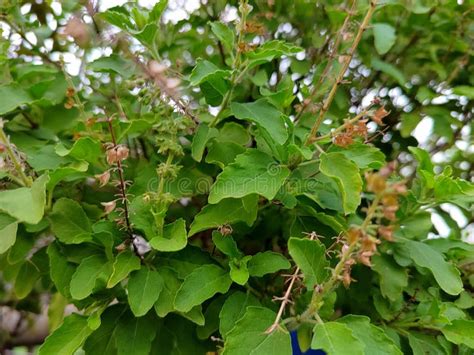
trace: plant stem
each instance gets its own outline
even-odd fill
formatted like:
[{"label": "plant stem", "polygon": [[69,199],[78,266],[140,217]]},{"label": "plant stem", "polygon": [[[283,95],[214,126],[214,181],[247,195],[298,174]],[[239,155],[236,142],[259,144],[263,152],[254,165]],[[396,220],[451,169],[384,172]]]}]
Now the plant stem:
[{"label": "plant stem", "polygon": [[[123,167],[120,159],[117,159],[117,169],[119,176],[119,186],[121,198],[124,210],[124,215],[127,231],[132,239],[132,231],[131,224],[129,218],[128,201],[127,201],[125,180],[123,173]],[[113,147],[112,149],[117,149],[117,144],[116,139],[111,120],[109,118],[107,121],[110,134],[112,139]]]},{"label": "plant stem", "polygon": [[313,142],[315,142],[330,138],[336,134],[343,130],[348,126],[346,125],[352,124],[358,121],[363,117],[369,112],[369,108],[367,108],[352,118],[347,121],[343,124],[332,131],[324,135],[315,138]]},{"label": "plant stem", "polygon": [[[282,302],[281,303],[279,310],[273,324],[265,331],[266,335],[271,333],[279,327],[280,321],[282,317],[287,304],[290,302],[290,297],[294,284],[299,277],[300,269],[299,267],[296,267],[295,271],[290,277],[290,281],[286,291],[285,290],[284,296],[280,298]],[[314,240],[317,236],[316,233],[310,233],[310,240]]]},{"label": "plant stem", "polygon": [[32,186],[32,179],[26,175],[18,158],[10,143],[9,139],[3,129],[2,124],[0,121],[0,141],[4,146],[7,154],[15,169],[15,171],[19,177],[19,178],[11,176],[13,180],[23,186],[30,187]]},{"label": "plant stem", "polygon": [[323,120],[325,115],[329,109],[337,91],[339,85],[342,83],[344,75],[346,72],[364,32],[368,26],[370,20],[375,10],[376,6],[376,1],[372,0],[370,3],[369,9],[362,23],[359,28],[351,47],[347,55],[345,55],[344,60],[342,66],[330,91],[319,113],[319,115],[315,123],[312,128],[308,137],[306,140],[305,145],[308,146],[313,143],[320,126]]},{"label": "plant stem", "polygon": [[[247,16],[249,12],[247,7],[248,5],[248,0],[240,0],[241,20],[239,26],[236,54],[232,65],[233,71],[231,75],[230,82],[230,88],[227,92],[223,99],[221,106],[217,114],[208,126],[214,127],[218,122],[222,114],[226,108],[228,104],[233,93],[234,87],[236,84],[242,77],[246,70],[247,69],[241,70],[242,65],[241,61],[241,57],[242,51],[239,44],[243,43],[243,36],[245,25],[246,27]],[[239,75],[236,74],[241,71]]]},{"label": "plant stem", "polygon": [[345,19],[343,24],[339,30],[336,39],[334,43],[333,48],[328,57],[328,61],[317,83],[313,88],[308,98],[303,101],[301,109],[297,114],[295,118],[295,123],[299,120],[305,111],[317,94],[323,82],[333,65],[333,61],[336,56],[336,51],[337,51],[341,41],[344,33],[349,23],[351,17],[355,10],[357,0],[353,0],[351,7]]},{"label": "plant stem", "polygon": [[[316,317],[318,312],[324,303],[324,297],[338,286],[346,262],[351,258],[353,253],[359,246],[356,241],[348,246],[348,248],[342,250],[340,260],[332,271],[332,275],[327,281],[323,283],[319,290],[314,290],[310,304],[305,312],[301,315],[300,319],[303,321],[309,318]],[[372,202],[368,210],[365,218],[360,228],[364,229],[368,226],[374,215],[378,206],[381,197],[377,195]]]}]

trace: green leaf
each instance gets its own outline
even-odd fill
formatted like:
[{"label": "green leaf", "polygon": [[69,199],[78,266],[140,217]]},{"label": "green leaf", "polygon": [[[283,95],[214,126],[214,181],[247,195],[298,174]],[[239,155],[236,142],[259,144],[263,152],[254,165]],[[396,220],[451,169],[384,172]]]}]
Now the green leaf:
[{"label": "green leaf", "polygon": [[216,265],[204,265],[196,269],[186,277],[176,295],[175,302],[175,307],[178,311],[185,312],[190,311],[193,307],[202,303],[213,296],[217,293],[224,293],[228,291],[232,282],[226,270],[223,269]]},{"label": "green leaf", "polygon": [[89,69],[100,72],[116,73],[120,75],[124,78],[128,78],[133,75],[135,69],[135,65],[133,62],[124,59],[118,55],[113,54],[108,57],[102,57],[94,61],[88,65]]},{"label": "green leaf", "polygon": [[7,113],[22,105],[31,103],[35,100],[28,92],[16,84],[11,84],[7,85],[0,86],[0,96],[2,99],[0,103],[0,115]]},{"label": "green leaf", "polygon": [[374,169],[379,169],[385,165],[385,155],[378,148],[365,144],[359,143],[355,143],[345,148],[334,145],[327,152],[338,152],[342,154],[347,158],[352,161],[361,169],[365,169],[369,168]]},{"label": "green leaf", "polygon": [[211,29],[212,31],[219,41],[221,41],[225,48],[231,53],[234,49],[235,39],[235,35],[233,30],[227,25],[221,22],[212,22],[210,23]]},{"label": "green leaf", "polygon": [[240,199],[225,199],[214,205],[206,205],[194,219],[189,232],[189,237],[201,231],[218,227],[222,225],[235,223],[241,221],[251,226],[255,220],[257,215],[257,205],[258,199],[257,195],[250,195]]},{"label": "green leaf", "polygon": [[150,246],[157,250],[164,252],[169,252],[178,251],[186,247],[187,243],[187,237],[186,224],[184,219],[180,218],[174,222],[166,225],[163,230],[163,237],[159,236],[155,237],[150,240]]},{"label": "green leaf", "polygon": [[280,165],[270,156],[262,152],[255,149],[248,149],[246,152],[236,157],[235,162],[225,167],[222,173],[218,175],[216,181],[212,187],[208,199],[209,203],[214,204],[228,197],[240,198],[255,193],[263,196],[270,200],[274,198],[280,188],[288,176],[290,172],[287,167]]},{"label": "green leaf", "polygon": [[150,314],[143,317],[135,317],[132,313],[128,312],[121,317],[115,332],[115,338],[118,355],[139,355],[150,354],[152,342],[155,337],[158,324],[155,318]]},{"label": "green leaf", "polygon": [[441,253],[438,252],[427,244],[418,241],[406,240],[404,250],[417,265],[427,268],[431,271],[439,286],[447,293],[451,295],[458,295],[463,289],[463,284],[459,272],[455,266],[445,261]]},{"label": "green leaf", "polygon": [[236,243],[234,239],[233,239],[231,235],[224,235],[217,231],[213,231],[212,236],[212,240],[217,249],[223,253],[231,258],[241,258],[243,255],[238,248]]},{"label": "green leaf", "polygon": [[9,250],[10,247],[15,244],[18,226],[18,222],[13,218],[6,214],[0,213],[0,254],[2,254]]},{"label": "green leaf", "polygon": [[422,334],[415,333],[411,332],[408,336],[409,343],[413,353],[413,355],[424,355],[428,354],[439,355],[445,355],[446,353],[438,342],[433,337]]},{"label": "green leaf", "polygon": [[225,340],[227,335],[227,334],[234,326],[237,321],[242,318],[248,306],[260,306],[260,303],[257,298],[249,293],[245,293],[238,291],[229,296],[224,303],[219,314],[220,323],[219,321],[219,331]]},{"label": "green leaf", "polygon": [[160,317],[165,317],[169,313],[175,311],[174,304],[174,300],[177,292],[181,285],[181,281],[177,277],[176,273],[172,269],[168,267],[161,267],[158,271],[163,281],[163,287],[154,306],[156,314]]},{"label": "green leaf", "polygon": [[92,329],[88,325],[87,317],[76,314],[72,314],[65,318],[61,326],[48,336],[45,341],[38,350],[38,355],[49,355],[53,354],[60,355],[73,355],[82,345],[88,336],[92,333]]},{"label": "green leaf", "polygon": [[364,353],[367,355],[377,354],[384,355],[382,354],[393,355],[402,355],[403,353],[397,347],[391,338],[380,328],[370,323],[370,318],[363,316],[349,315],[336,320],[348,326],[352,330],[353,334],[364,346]]},{"label": "green leaf", "polygon": [[246,284],[249,278],[249,272],[247,266],[248,261],[250,260],[251,256],[246,256],[240,259],[235,259],[230,262],[229,261],[230,271],[230,276],[232,280],[233,281],[238,284],[242,286]]},{"label": "green leaf", "polygon": [[404,87],[407,81],[403,73],[394,66],[388,63],[376,58],[372,58],[371,64],[374,70],[380,71],[388,75],[397,81],[400,86]]},{"label": "green leaf", "polygon": [[451,342],[459,345],[464,344],[474,350],[474,320],[468,320],[459,319],[451,321],[453,322],[440,329],[446,338]]},{"label": "green leaf", "polygon": [[355,212],[361,201],[362,181],[359,172],[358,166],[347,158],[343,153],[325,153],[320,155],[320,171],[325,175],[333,179],[339,187],[341,193],[344,212],[347,214]]},{"label": "green leaf", "polygon": [[117,255],[113,264],[112,269],[112,273],[109,279],[107,284],[107,288],[112,288],[128,276],[132,271],[139,270],[141,266],[140,259],[133,253],[129,250],[127,250]]},{"label": "green leaf", "polygon": [[89,137],[82,137],[75,141],[71,148],[67,148],[61,143],[57,144],[55,148],[56,154],[62,157],[70,156],[79,160],[84,160],[94,164],[98,162],[99,158],[103,156],[102,147],[100,142]]},{"label": "green leaf", "polygon": [[221,310],[223,305],[227,298],[227,295],[221,295],[210,302],[206,309],[204,314],[205,320],[204,325],[197,328],[196,331],[199,339],[207,339],[215,332],[219,329],[219,314]]},{"label": "green leaf", "polygon": [[18,299],[22,299],[26,297],[32,290],[36,282],[39,279],[40,275],[38,268],[30,261],[28,260],[22,264],[18,273],[16,281],[14,285],[15,296],[16,295]]},{"label": "green leaf", "polygon": [[190,76],[190,84],[194,86],[200,85],[201,91],[204,95],[207,103],[213,106],[217,106],[221,104],[224,96],[229,89],[229,85],[226,79],[230,74],[229,71],[220,69],[212,63],[205,60],[199,59]]},{"label": "green leaf", "polygon": [[194,160],[201,162],[202,158],[206,145],[210,140],[218,135],[218,130],[214,128],[209,128],[205,123],[199,124],[199,126],[193,138],[191,149],[191,154]]},{"label": "green leaf", "polygon": [[308,289],[312,289],[315,285],[323,282],[327,276],[328,272],[326,268],[329,264],[325,256],[326,248],[317,240],[313,240],[293,237],[289,239],[288,246],[289,253],[297,265],[303,273],[305,283]]},{"label": "green leaf", "polygon": [[101,322],[100,327],[91,334],[87,339],[83,347],[84,351],[88,354],[115,355],[117,351],[115,343],[115,335],[118,323],[125,311],[125,308],[121,305],[113,305],[106,309],[101,316]]},{"label": "green leaf", "polygon": [[229,164],[234,162],[236,157],[246,151],[246,148],[240,145],[233,142],[221,142],[214,139],[210,144],[207,155],[206,154],[205,162],[211,164],[216,164],[222,169]]},{"label": "green leaf", "polygon": [[387,53],[391,49],[395,43],[396,39],[395,28],[388,24],[384,23],[377,23],[372,25],[374,33],[375,43],[375,47],[379,55],[383,55]]},{"label": "green leaf", "polygon": [[157,271],[150,270],[148,267],[143,266],[139,271],[133,272],[130,276],[127,287],[128,291],[128,299],[131,310],[136,317],[140,317],[146,314],[153,306],[157,300],[163,288],[163,279]]},{"label": "green leaf", "polygon": [[383,296],[394,302],[399,299],[403,291],[408,285],[408,275],[405,268],[400,266],[389,256],[385,254],[373,255],[371,260],[373,264],[372,269],[379,274],[380,282],[380,289]]},{"label": "green leaf", "polygon": [[455,86],[453,89],[453,93],[457,95],[464,96],[472,100],[473,99],[474,99],[474,86],[462,85],[460,86]]},{"label": "green leaf", "polygon": [[0,209],[15,218],[20,222],[25,222],[31,224],[36,224],[40,222],[43,217],[46,199],[46,185],[49,180],[48,174],[44,174],[35,180],[30,188],[24,187],[11,190],[5,190],[0,192]]},{"label": "green leaf", "polygon": [[265,100],[263,99],[250,103],[240,103],[232,102],[230,106],[232,114],[238,119],[245,120],[255,123],[259,128],[266,132],[268,136],[270,136],[273,141],[280,145],[284,144],[288,138],[288,134],[283,114]]},{"label": "green leaf", "polygon": [[72,277],[70,287],[70,291],[72,298],[79,300],[83,299],[91,295],[96,286],[97,282],[99,279],[103,280],[109,277],[111,270],[111,264],[103,257],[99,255],[92,255],[82,260]]},{"label": "green leaf", "polygon": [[61,198],[54,204],[52,212],[49,216],[52,230],[56,237],[62,242],[68,244],[78,244],[92,240],[92,228],[88,218],[80,204],[73,200],[65,198]]},{"label": "green leaf", "polygon": [[235,122],[226,122],[219,130],[218,136],[216,138],[217,141],[225,143],[233,143],[237,144],[241,146],[245,146],[249,144],[251,140],[250,134],[248,133],[247,129],[242,126],[242,125]]},{"label": "green leaf", "polygon": [[189,78],[191,86],[196,86],[206,81],[218,78],[224,78],[229,76],[230,72],[227,70],[221,69],[211,62],[199,58],[196,63],[196,65],[193,69]]},{"label": "green leaf", "polygon": [[47,253],[49,257],[50,271],[50,276],[57,290],[65,297],[70,298],[70,285],[72,277],[75,271],[75,269],[72,263],[69,263],[65,256],[60,253],[60,250],[57,242],[52,243],[48,246]]},{"label": "green leaf", "polygon": [[254,355],[258,354],[273,355],[292,355],[291,341],[289,333],[286,330],[278,329],[269,334],[265,332],[272,324],[277,314],[266,308],[260,307],[248,307],[243,317],[237,321],[232,329],[227,335],[224,345],[223,355]]},{"label": "green leaf", "polygon": [[303,49],[286,42],[277,40],[272,40],[265,43],[253,51],[246,53],[246,55],[249,60],[248,66],[251,68],[264,63],[269,62],[276,58],[283,56],[291,56],[303,51]]},{"label": "green leaf", "polygon": [[361,355],[365,354],[364,350],[364,346],[354,335],[353,331],[347,325],[336,322],[318,323],[314,328],[313,333],[314,333],[311,345],[311,348],[316,349],[322,349],[329,355],[351,354],[352,355]]},{"label": "green leaf", "polygon": [[251,258],[247,265],[250,276],[261,277],[267,274],[274,273],[280,270],[285,270],[290,268],[291,266],[290,262],[281,254],[269,251],[267,251],[258,253]]}]

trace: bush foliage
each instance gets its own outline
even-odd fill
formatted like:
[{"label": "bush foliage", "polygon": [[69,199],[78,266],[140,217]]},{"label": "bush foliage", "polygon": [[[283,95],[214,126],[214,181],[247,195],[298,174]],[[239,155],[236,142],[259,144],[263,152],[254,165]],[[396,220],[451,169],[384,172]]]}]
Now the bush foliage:
[{"label": "bush foliage", "polygon": [[474,201],[472,123],[474,95],[473,59],[474,17],[472,1],[418,0],[355,1],[261,0],[185,2],[154,1],[150,8],[136,1],[109,8],[106,1],[33,1],[5,0],[1,2],[0,87],[0,250],[2,315],[12,314],[16,320],[13,326],[3,318],[0,341],[4,350],[26,345],[42,354],[225,354],[292,354],[291,333],[298,339],[300,349],[322,349],[328,354],[471,354],[474,347],[473,293],[474,287],[473,205]]}]

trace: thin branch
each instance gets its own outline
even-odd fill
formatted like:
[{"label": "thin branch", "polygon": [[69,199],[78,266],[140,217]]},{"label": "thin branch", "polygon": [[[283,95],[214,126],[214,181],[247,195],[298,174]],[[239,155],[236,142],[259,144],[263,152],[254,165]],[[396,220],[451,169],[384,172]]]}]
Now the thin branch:
[{"label": "thin branch", "polygon": [[30,187],[32,186],[32,179],[26,175],[24,171],[21,163],[14,150],[8,137],[3,129],[3,122],[0,118],[0,142],[3,146],[9,158],[15,169],[16,173],[20,179],[14,178],[15,182],[19,183],[23,186]]},{"label": "thin branch", "polygon": [[[296,281],[300,276],[300,268],[296,266],[295,272],[290,276],[289,280],[289,284],[285,292],[283,297],[280,297],[282,301],[278,312],[276,317],[273,323],[265,332],[266,334],[270,334],[278,328],[285,309],[287,304],[291,302],[290,297],[293,287]],[[314,240],[318,235],[314,232],[310,234],[310,240]]]},{"label": "thin branch", "polygon": [[370,20],[375,10],[377,2],[374,0],[370,2],[369,9],[362,23],[359,28],[351,47],[347,55],[345,55],[344,60],[342,66],[332,87],[319,113],[319,115],[315,123],[312,128],[308,137],[306,140],[305,145],[307,146],[311,145],[314,141],[317,133],[322,122],[326,114],[330,107],[339,86],[342,83],[344,75],[346,72],[353,57],[364,32],[368,26]]},{"label": "thin branch", "polygon": [[351,8],[348,12],[343,24],[339,30],[335,41],[328,57],[328,61],[317,83],[313,88],[308,98],[306,98],[303,102],[300,110],[297,114],[295,118],[295,122],[298,121],[314,99],[319,91],[324,81],[333,65],[333,61],[336,56],[336,53],[338,49],[350,20],[350,19],[355,11],[357,0],[353,0],[352,3]]}]

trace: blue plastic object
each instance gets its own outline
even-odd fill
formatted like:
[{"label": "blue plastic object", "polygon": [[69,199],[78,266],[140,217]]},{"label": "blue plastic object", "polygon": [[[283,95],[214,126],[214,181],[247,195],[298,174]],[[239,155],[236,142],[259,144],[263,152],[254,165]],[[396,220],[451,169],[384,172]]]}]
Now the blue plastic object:
[{"label": "blue plastic object", "polygon": [[293,355],[325,355],[326,353],[322,350],[316,350],[310,349],[307,351],[303,353],[300,348],[298,342],[297,335],[296,331],[292,331],[294,332],[291,332],[291,341],[292,345]]}]

